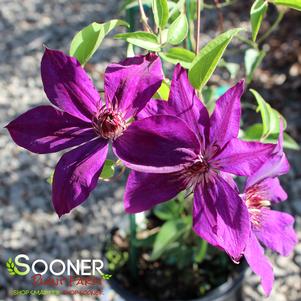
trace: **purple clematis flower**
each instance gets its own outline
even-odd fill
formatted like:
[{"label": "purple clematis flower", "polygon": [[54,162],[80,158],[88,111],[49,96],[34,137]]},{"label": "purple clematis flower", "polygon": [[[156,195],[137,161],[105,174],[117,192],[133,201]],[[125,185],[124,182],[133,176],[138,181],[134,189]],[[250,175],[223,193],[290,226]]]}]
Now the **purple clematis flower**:
[{"label": "purple clematis flower", "polygon": [[[147,210],[159,203],[167,201],[174,197],[183,190],[191,187],[194,191],[194,207],[193,214],[194,230],[197,234],[210,243],[225,250],[233,259],[238,260],[244,251],[250,232],[249,214],[246,206],[239,196],[236,186],[230,174],[248,176],[255,172],[268,158],[273,148],[273,145],[242,141],[237,138],[239,129],[240,117],[240,98],[243,92],[243,80],[227,91],[217,102],[215,110],[210,118],[207,110],[197,96],[195,91],[188,81],[186,70],[177,65],[174,72],[168,101],[151,100],[138,116],[139,120],[135,122],[136,126],[122,136],[117,145],[116,153],[127,166],[135,170],[130,173],[125,191],[125,208],[127,212],[134,213]],[[176,116],[183,121],[190,130],[189,136],[193,142],[193,146],[181,164],[177,164],[173,156],[160,147],[157,142],[158,135],[153,131],[149,116],[161,116],[168,115]],[[170,123],[162,124],[166,132],[171,130],[178,136],[183,135],[183,128],[174,127]],[[139,158],[133,158],[129,146],[126,150],[118,144],[126,141],[135,147]],[[145,134],[147,124],[150,134],[147,138]],[[144,127],[137,128],[143,123]]]},{"label": "purple clematis flower", "polygon": [[55,107],[46,105],[34,108],[23,114],[10,123],[7,127],[11,136],[16,144],[32,152],[41,154],[57,152],[71,147],[78,146],[62,156],[55,169],[53,180],[53,194],[52,199],[54,207],[59,216],[63,215],[86,200],[90,193],[95,187],[102,170],[108,151],[108,143],[111,139],[118,150],[119,139],[130,127],[128,121],[135,116],[143,108],[160,86],[163,76],[160,59],[154,54],[150,54],[127,59],[120,63],[109,65],[105,72],[104,86],[105,94],[105,104],[103,104],[98,93],[87,74],[76,59],[68,56],[60,51],[46,49],[41,62],[41,74],[45,92],[48,98]]},{"label": "purple clematis flower", "polygon": [[251,234],[244,253],[246,259],[252,270],[261,277],[261,281],[265,294],[269,295],[272,289],[274,277],[272,267],[269,261],[264,255],[264,251],[259,242],[259,241],[267,247],[275,251],[284,256],[288,256],[292,251],[297,242],[297,236],[293,229],[294,219],[291,215],[270,209],[271,202],[279,202],[287,199],[287,195],[281,186],[277,177],[288,172],[290,167],[282,148],[282,130],[279,138],[278,143],[275,147],[270,159],[258,169],[259,170],[247,179],[245,190],[242,198],[247,205],[250,217],[251,227]]}]

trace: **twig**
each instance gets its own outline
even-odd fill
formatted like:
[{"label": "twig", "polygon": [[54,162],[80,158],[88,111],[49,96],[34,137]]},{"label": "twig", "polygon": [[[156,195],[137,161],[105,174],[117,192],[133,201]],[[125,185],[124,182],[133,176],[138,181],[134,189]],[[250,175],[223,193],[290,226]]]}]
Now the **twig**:
[{"label": "twig", "polygon": [[152,30],[148,23],[148,19],[145,13],[143,6],[142,0],[138,0],[139,8],[141,17],[141,21],[143,25],[145,30],[149,32],[152,32]]},{"label": "twig", "polygon": [[222,32],[224,31],[224,19],[221,9],[220,1],[218,0],[214,0],[215,5],[217,10],[219,21],[219,31]]},{"label": "twig", "polygon": [[201,11],[201,0],[197,0],[197,21],[196,38],[196,43],[195,54],[197,55],[199,54],[200,40],[200,27]]}]

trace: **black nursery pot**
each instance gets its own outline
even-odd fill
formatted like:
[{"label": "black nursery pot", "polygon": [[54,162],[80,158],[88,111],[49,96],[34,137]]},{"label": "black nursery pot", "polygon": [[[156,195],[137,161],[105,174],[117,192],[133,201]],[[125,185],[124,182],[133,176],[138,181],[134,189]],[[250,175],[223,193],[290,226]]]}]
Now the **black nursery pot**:
[{"label": "black nursery pot", "polygon": [[[243,301],[242,294],[242,288],[243,282],[245,275],[245,270],[243,270],[236,278],[230,279],[226,282],[220,286],[214,289],[204,297],[188,300],[182,300],[180,299],[172,301]],[[135,295],[131,292],[120,285],[116,280],[112,278],[109,282],[111,288],[118,294],[126,301],[159,301],[152,299],[146,299]]]}]

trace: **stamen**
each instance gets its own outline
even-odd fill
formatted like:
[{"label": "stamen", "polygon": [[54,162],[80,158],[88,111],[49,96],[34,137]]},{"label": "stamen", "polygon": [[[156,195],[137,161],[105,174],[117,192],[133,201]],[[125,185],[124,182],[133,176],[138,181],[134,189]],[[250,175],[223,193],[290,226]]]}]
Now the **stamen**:
[{"label": "stamen", "polygon": [[262,220],[264,219],[267,212],[270,209],[271,203],[270,201],[265,199],[257,185],[254,185],[247,190],[245,196],[246,203],[249,212],[252,225],[256,228],[260,228],[262,224]]},{"label": "stamen", "polygon": [[208,183],[211,179],[213,175],[209,164],[205,157],[201,155],[199,155],[199,157],[191,164],[185,167],[181,173],[187,186],[187,188],[194,188],[197,184],[201,183],[202,184]]},{"label": "stamen", "polygon": [[93,121],[93,126],[98,135],[106,139],[115,139],[122,135],[123,132],[126,128],[126,123],[121,113],[114,110],[114,109],[103,106],[95,117]]}]

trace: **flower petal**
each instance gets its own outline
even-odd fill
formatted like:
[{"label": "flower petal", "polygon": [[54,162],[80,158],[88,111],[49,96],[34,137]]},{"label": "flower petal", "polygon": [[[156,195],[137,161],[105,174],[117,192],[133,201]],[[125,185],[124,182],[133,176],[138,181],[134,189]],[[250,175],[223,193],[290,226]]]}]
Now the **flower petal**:
[{"label": "flower petal", "polygon": [[188,80],[187,71],[178,64],[177,64],[174,71],[171,85],[169,99],[168,101],[156,100],[151,100],[139,114],[139,119],[158,114],[174,115],[184,120],[187,124],[202,142],[202,146],[205,147],[205,129],[209,124],[209,115],[206,108],[196,94],[196,92]]},{"label": "flower petal", "polygon": [[253,230],[257,238],[267,247],[275,251],[284,256],[288,256],[293,250],[298,241],[297,236],[294,230],[293,223],[294,225],[294,218],[290,215],[286,213],[276,211],[267,209],[263,213],[264,215],[262,216],[260,228]]},{"label": "flower petal", "polygon": [[231,88],[217,100],[215,108],[210,118],[210,140],[211,144],[217,144],[222,148],[225,144],[233,138],[237,138],[240,126],[240,118],[241,112],[240,99],[244,91],[244,81],[242,80]]},{"label": "flower petal", "polygon": [[234,260],[238,261],[240,258],[246,246],[246,244],[250,234],[250,227],[249,214],[246,206],[238,194],[225,180],[217,176],[210,182],[203,185],[205,186],[198,185],[195,190],[194,199],[194,209],[193,213],[194,231],[201,237],[213,245],[224,249]]},{"label": "flower petal", "polygon": [[97,113],[101,106],[100,96],[93,86],[92,82],[80,64],[75,58],[65,55],[62,51],[52,50],[46,48],[41,63],[41,74],[45,92],[49,100],[55,105],[64,111],[85,121],[90,121],[93,115]]},{"label": "flower petal", "polygon": [[249,176],[256,172],[260,166],[262,166],[269,158],[273,150],[274,146],[273,144],[265,144],[257,142],[249,142],[243,141],[239,139],[233,139],[228,142],[223,150],[216,156],[212,160],[212,164],[217,168],[223,171],[231,173],[236,175],[243,176]]},{"label": "flower petal", "polygon": [[261,181],[266,178],[271,178],[279,176],[288,172],[290,168],[290,166],[285,154],[284,154],[282,145],[283,143],[283,136],[282,123],[281,121],[280,126],[281,128],[279,136],[277,145],[275,145],[272,153],[268,160],[257,170],[254,174],[247,178],[246,187],[247,188]]},{"label": "flower petal", "polygon": [[199,153],[200,147],[198,140],[194,133],[186,126],[185,122],[178,118],[173,116],[162,115],[158,115],[133,122],[123,133],[123,135],[116,139],[113,143],[113,149],[115,153],[128,167],[140,172],[163,173],[168,173],[182,170],[184,165],[196,159]]},{"label": "flower petal", "polygon": [[273,269],[267,257],[265,257],[263,248],[261,246],[253,233],[251,233],[250,238],[247,244],[244,254],[247,261],[251,268],[256,274],[260,276],[261,280],[261,284],[263,288],[266,295],[267,296],[270,294],[273,286],[274,278]]},{"label": "flower petal", "polygon": [[127,119],[136,115],[146,104],[156,92],[160,86],[163,79],[163,73],[160,58],[156,55],[152,53],[145,56],[138,56],[124,60],[123,62],[109,65],[105,72],[105,79],[104,81],[106,102],[108,107],[112,106],[125,114],[124,117]]},{"label": "flower petal", "polygon": [[170,107],[174,110],[174,115],[184,120],[188,125],[194,132],[196,134],[204,141],[204,128],[209,126],[209,116],[208,112],[206,108],[198,97],[195,90],[190,83],[188,79],[187,72],[179,63],[175,68],[172,80],[171,85],[170,93],[168,102]]},{"label": "flower petal", "polygon": [[102,170],[107,155],[108,149],[107,140],[96,139],[74,149],[62,156],[56,167],[53,179],[52,192],[52,199],[55,210],[59,216],[70,212],[74,208],[79,205],[87,199],[90,193],[95,187]]},{"label": "flower petal", "polygon": [[42,154],[55,152],[81,144],[95,138],[96,135],[90,124],[68,114],[58,110],[51,106],[40,106],[35,108],[34,108],[21,115],[7,125],[10,134],[15,143],[24,148],[32,152]]},{"label": "flower petal", "polygon": [[249,186],[246,190],[247,193],[250,189],[251,190],[255,191],[256,194],[260,195],[261,199],[270,201],[279,202],[283,201],[287,199],[287,193],[283,190],[282,186],[281,186],[278,178],[268,178],[264,180],[263,180],[252,186]]},{"label": "flower petal", "polygon": [[181,191],[186,188],[182,177],[181,177],[175,173],[163,174],[158,174],[142,173],[134,171],[131,171],[127,183],[125,193],[125,197],[124,201],[125,209],[128,213],[135,213],[140,212],[151,209],[154,206],[160,203],[171,200],[174,197]]},{"label": "flower petal", "polygon": [[141,119],[142,119],[156,115],[171,115],[176,116],[176,115],[173,108],[169,105],[169,102],[165,100],[155,99],[151,99],[141,111],[137,114],[136,119],[140,120]]}]

